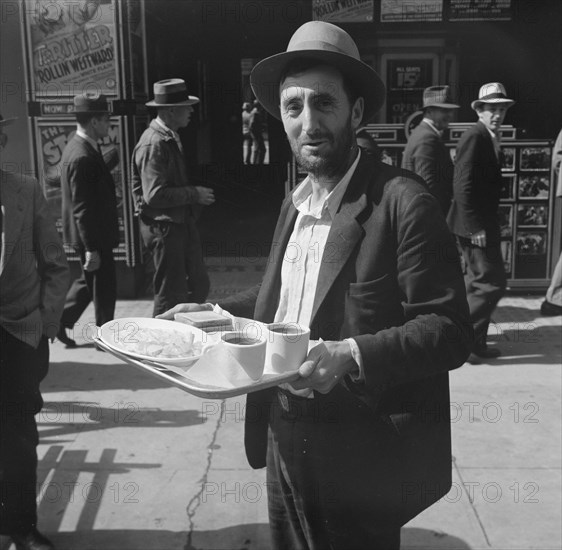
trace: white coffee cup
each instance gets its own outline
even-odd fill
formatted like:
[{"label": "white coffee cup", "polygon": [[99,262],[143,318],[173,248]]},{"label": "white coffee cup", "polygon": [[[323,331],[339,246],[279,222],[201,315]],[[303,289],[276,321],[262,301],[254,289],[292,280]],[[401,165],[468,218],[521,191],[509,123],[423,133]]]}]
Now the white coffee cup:
[{"label": "white coffee cup", "polygon": [[297,370],[304,361],[308,353],[308,349],[310,336],[310,328],[293,322],[288,323],[271,323],[267,325],[268,332],[267,337],[266,362],[271,372],[276,373],[282,373]]},{"label": "white coffee cup", "polygon": [[266,346],[266,339],[249,335],[243,331],[231,331],[222,334],[221,339],[222,344],[229,353],[241,366],[249,377],[253,380],[259,380],[263,374],[265,362]]}]

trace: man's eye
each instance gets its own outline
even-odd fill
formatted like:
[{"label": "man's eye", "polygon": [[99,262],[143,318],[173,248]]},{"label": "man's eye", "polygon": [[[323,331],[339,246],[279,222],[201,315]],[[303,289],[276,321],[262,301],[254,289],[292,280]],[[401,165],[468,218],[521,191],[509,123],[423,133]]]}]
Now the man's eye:
[{"label": "man's eye", "polygon": [[300,105],[298,103],[294,102],[295,103],[288,103],[285,108],[287,112],[294,112],[300,109]]},{"label": "man's eye", "polygon": [[332,100],[328,99],[322,99],[317,101],[317,106],[322,109],[326,109],[331,108],[333,104]]}]

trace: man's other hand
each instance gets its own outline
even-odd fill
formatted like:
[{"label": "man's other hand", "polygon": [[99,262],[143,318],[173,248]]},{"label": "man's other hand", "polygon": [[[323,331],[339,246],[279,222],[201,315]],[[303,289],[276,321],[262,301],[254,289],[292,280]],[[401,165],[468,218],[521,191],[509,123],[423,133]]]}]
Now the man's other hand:
[{"label": "man's other hand", "polygon": [[101,257],[97,251],[85,251],[85,257],[84,270],[88,272],[92,272],[98,270],[101,265]]},{"label": "man's other hand", "polygon": [[163,319],[174,320],[174,315],[177,313],[192,312],[208,310],[212,310],[213,306],[209,304],[185,303],[177,304],[177,305],[163,313],[156,316],[157,319]]},{"label": "man's other hand", "polygon": [[201,186],[195,186],[199,196],[198,203],[204,205],[212,205],[215,201],[214,193],[213,189]]},{"label": "man's other hand", "polygon": [[299,369],[300,378],[290,384],[293,388],[298,390],[308,388],[315,390],[321,393],[328,393],[337,384],[344,375],[359,368],[353,357],[350,344],[346,341],[326,341],[319,344],[311,349],[306,359]]}]

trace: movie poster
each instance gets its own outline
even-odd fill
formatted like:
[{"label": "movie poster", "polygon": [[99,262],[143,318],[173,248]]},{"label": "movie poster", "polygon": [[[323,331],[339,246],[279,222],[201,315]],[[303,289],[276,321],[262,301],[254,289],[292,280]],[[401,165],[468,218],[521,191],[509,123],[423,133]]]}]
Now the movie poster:
[{"label": "movie poster", "polygon": [[[63,151],[67,143],[74,136],[76,129],[76,123],[74,118],[57,119],[39,118],[35,120],[35,129],[39,175],[39,179],[42,183],[51,214],[56,223],[58,229],[62,231],[62,223],[61,172],[62,168],[61,161]],[[113,176],[115,184],[119,215],[120,237],[120,243],[117,251],[116,258],[124,258],[126,254],[124,227],[122,169],[122,126],[119,118],[112,118],[109,135],[100,142],[102,153],[105,161]],[[72,256],[73,251],[69,250]]]},{"label": "movie poster", "polygon": [[424,89],[432,84],[433,76],[433,59],[403,59],[387,59],[386,73],[387,97],[386,105],[387,113],[387,121],[394,124],[403,124],[414,113],[421,110],[423,103],[422,98]]},{"label": "movie poster", "polygon": [[469,21],[492,20],[512,20],[512,11],[511,0],[450,0],[450,12],[449,21]]},{"label": "movie poster", "polygon": [[118,94],[117,45],[114,0],[26,0],[25,5],[25,18],[28,30],[30,57],[31,90],[35,97],[71,97],[84,91],[97,91],[113,97]]},{"label": "movie poster", "polygon": [[382,23],[399,22],[441,21],[443,18],[443,0],[382,0],[381,5],[381,14],[380,19]]},{"label": "movie poster", "polygon": [[312,6],[313,20],[318,20],[336,23],[361,22],[373,22],[373,0],[313,0]]}]

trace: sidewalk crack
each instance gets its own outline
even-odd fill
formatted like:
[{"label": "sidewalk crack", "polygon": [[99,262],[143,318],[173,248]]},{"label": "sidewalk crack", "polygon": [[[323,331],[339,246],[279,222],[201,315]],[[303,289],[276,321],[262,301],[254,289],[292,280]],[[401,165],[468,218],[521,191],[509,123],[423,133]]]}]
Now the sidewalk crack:
[{"label": "sidewalk crack", "polygon": [[469,492],[466,490],[466,486],[464,480],[458,467],[454,460],[453,465],[460,480],[464,491],[467,496],[470,506],[477,521],[480,527],[486,542],[487,546],[491,548],[492,546],[482,521],[471,497]]},{"label": "sidewalk crack", "polygon": [[183,550],[198,550],[192,546],[192,541],[194,526],[194,518],[197,511],[201,504],[201,497],[206,485],[211,467],[213,455],[215,448],[215,444],[217,439],[223,416],[225,401],[223,398],[220,403],[220,410],[218,415],[218,419],[214,428],[210,443],[207,447],[207,459],[205,469],[203,474],[199,480],[200,488],[190,500],[186,508],[186,511],[188,519],[188,529],[187,540]]}]

